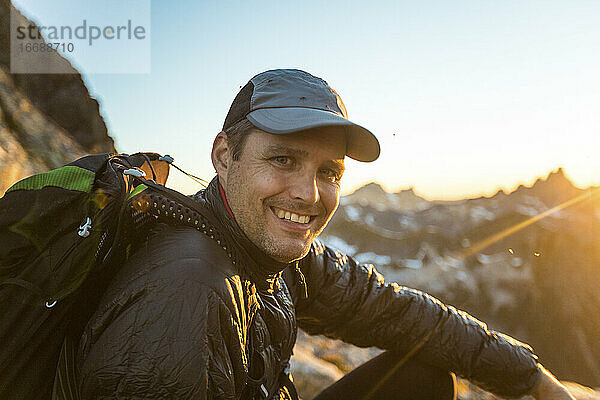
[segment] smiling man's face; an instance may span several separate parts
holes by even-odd
[[[340,179],[344,171],[344,159],[346,147],[345,135],[342,129],[328,128],[321,132],[309,131],[283,135],[273,135],[257,129],[251,131],[247,138],[241,155],[237,161],[227,156],[227,169],[220,177],[230,206],[237,222],[251,241],[274,259],[283,262],[289,262],[307,255],[312,242],[322,231],[338,206],[340,193]]]

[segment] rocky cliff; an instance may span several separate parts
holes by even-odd
[[[9,0],[0,0],[0,195],[15,181],[32,174],[58,167],[88,153],[107,152],[115,152],[114,143],[100,114],[98,102],[91,97],[80,74],[73,69],[73,74],[10,74],[10,46],[9,37],[11,4]],[[71,64],[56,52],[52,62]],[[20,18],[24,24],[29,24],[29,20],[19,13]]]

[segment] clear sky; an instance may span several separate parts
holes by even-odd
[[[381,140],[381,159],[369,164],[348,161],[342,189],[346,193],[371,180],[392,191],[413,186],[416,192],[430,199],[451,199],[493,194],[499,187],[511,191],[520,183],[527,184],[561,166],[578,186],[600,185],[600,2],[596,0],[494,1],[488,0],[444,1],[233,1],[151,0],[151,57],[149,73],[127,74],[97,74],[85,60],[73,62],[82,72],[92,95],[100,101],[102,113],[120,152],[153,151],[172,154],[181,167],[208,179],[214,175],[208,154],[236,92],[255,74],[271,68],[301,68],[325,79],[341,96],[352,120],[370,129]],[[66,19],[66,13],[47,0],[16,0],[12,1],[39,25],[52,16]],[[71,0],[71,12],[120,16],[124,8],[105,1]],[[188,194],[199,189],[193,182],[174,171],[170,185]]]

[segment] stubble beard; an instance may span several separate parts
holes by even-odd
[[[284,263],[288,263],[306,256],[313,241],[324,228],[324,224],[316,231],[310,231],[308,237],[299,237],[295,239],[289,236],[285,237],[278,237],[272,230],[268,221],[268,213],[272,213],[269,208],[272,202],[276,206],[274,199],[267,198],[262,201],[257,209],[248,206],[248,204],[254,206],[254,202],[259,200],[250,197],[249,185],[243,178],[237,165],[228,171],[226,190],[228,202],[233,212],[236,221],[249,240],[261,250],[275,260]],[[286,235],[292,234],[286,231]]]

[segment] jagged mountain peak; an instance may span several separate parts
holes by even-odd
[[[527,186],[523,184],[519,184],[517,188],[511,191],[507,191],[504,189],[499,189],[494,195],[489,198],[494,199],[502,199],[507,197],[514,199],[524,196],[531,196],[536,197],[543,201],[546,205],[551,205],[559,201],[564,201],[577,195],[582,191],[576,187],[568,177],[561,166],[555,170],[551,171],[544,177],[538,177],[533,184]]]
[[[387,193],[380,184],[379,184],[375,182],[370,182],[355,190],[352,194],[385,194]]]
[[[415,192],[413,187],[412,186],[406,189],[402,189],[399,191],[395,193],[399,194],[408,194],[413,195],[419,197]]]
[[[548,206],[553,206],[570,199],[580,194],[582,190],[576,187],[565,174],[564,169],[561,167],[551,172],[544,178],[539,178],[530,186],[521,185],[509,196],[517,197],[524,195],[536,197]]]
[[[556,186],[560,186],[564,188],[569,188],[574,189],[575,187],[568,177],[566,175],[563,168],[559,167],[558,169],[549,173],[545,179],[538,179],[534,185],[539,184],[544,184]]]
[[[352,193],[342,199],[342,204],[358,204],[363,207],[368,206],[374,207],[380,211],[388,210],[403,211],[408,212],[418,210],[422,210],[430,206],[430,202],[419,196],[414,192],[414,188],[412,187],[393,193],[388,192],[379,184],[375,182],[371,182],[356,190]]]

